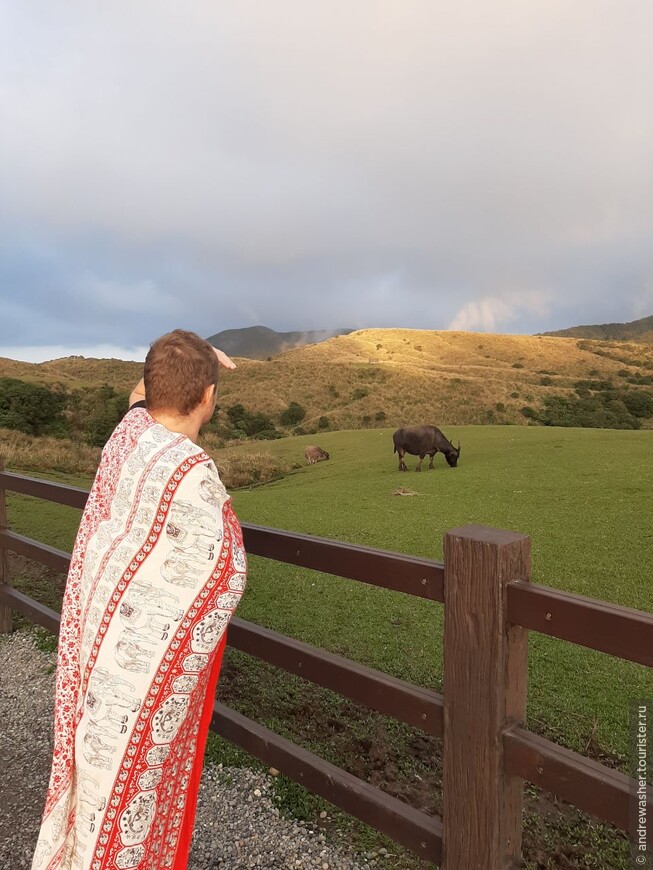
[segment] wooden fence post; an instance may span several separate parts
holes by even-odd
[[[520,865],[521,851],[523,781],[506,773],[503,758],[503,733],[510,724],[522,723],[525,719],[527,675],[527,631],[519,626],[507,627],[506,584],[512,580],[530,580],[530,538],[520,534],[476,525],[447,531],[444,541],[445,569],[443,835],[443,869],[448,870],[501,870]]]
[[[10,608],[6,605],[0,602],[0,634],[11,632],[12,624],[12,613]],[[7,551],[0,542],[0,586],[9,582],[9,567]],[[0,482],[0,530],[4,530],[7,525],[6,500],[5,490]],[[4,470],[4,460],[0,455],[0,472]]]

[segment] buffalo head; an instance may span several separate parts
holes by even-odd
[[[445,458],[450,467],[456,467],[461,451],[461,446],[459,441],[457,449],[451,445],[451,449],[444,453]]]

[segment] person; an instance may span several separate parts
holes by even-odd
[[[146,357],[143,379],[132,392],[129,409],[105,445],[76,538],[63,600],[56,672],[53,759],[42,821],[32,863],[33,870],[160,870],[187,868],[204,752],[229,622],[246,587],[247,567],[241,528],[213,460],[196,444],[201,426],[211,418],[216,402],[219,367],[236,368],[232,360],[193,333],[177,329],[155,340]]]

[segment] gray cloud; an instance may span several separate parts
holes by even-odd
[[[179,324],[206,333],[259,322],[281,329],[386,326],[532,331],[604,319],[627,319],[649,313],[653,301],[653,114],[649,105],[653,66],[649,46],[653,9],[646,0],[460,3],[285,0],[222,4],[150,2],[77,5],[29,0],[20,4],[0,3],[0,231],[1,348],[32,345],[144,347],[154,335]]]

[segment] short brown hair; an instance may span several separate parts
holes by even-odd
[[[152,344],[146,357],[144,371],[144,380],[147,409],[157,411],[166,411],[186,417],[201,403],[205,389],[213,384],[217,387],[219,367],[218,361],[211,345],[195,333],[177,329],[160,337]]]

